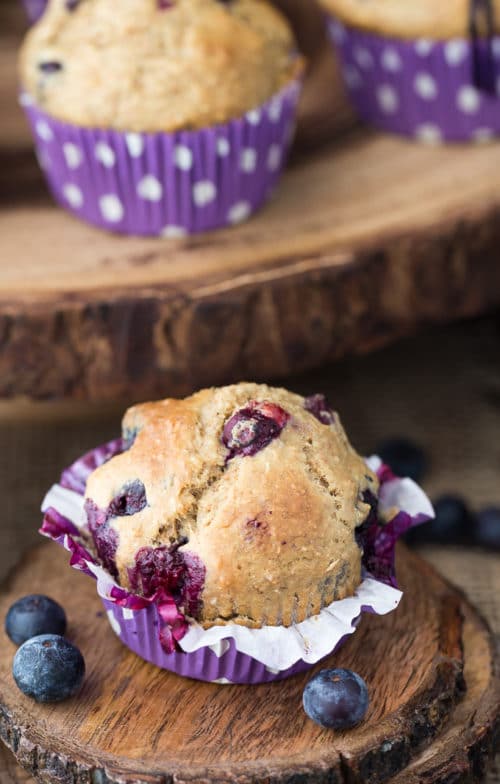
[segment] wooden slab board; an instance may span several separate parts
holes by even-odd
[[[0,112],[5,120],[0,131],[0,395],[63,396],[96,399],[184,394],[194,387],[246,377],[277,378],[352,352],[366,351],[424,326],[484,311],[500,303],[500,146],[432,148],[353,127],[352,115],[341,96],[337,70],[328,46],[321,38],[316,56],[307,27],[312,64],[302,107],[298,149],[273,202],[247,225],[183,241],[115,237],[90,228],[53,205],[36,165],[23,118],[15,105],[15,53],[20,27],[13,0],[0,8]]]
[[[485,624],[468,603],[464,601],[462,608],[464,619],[463,644],[464,648],[464,673],[467,689],[464,699],[454,708],[444,729],[434,742],[412,761],[407,768],[391,780],[388,784],[468,784],[483,780],[487,773],[490,759],[500,746],[500,690],[498,678],[498,641],[494,642],[489,638]]]
[[[70,623],[68,636],[79,645],[87,661],[87,678],[80,696],[57,706],[38,706],[18,692],[11,675],[11,660],[15,649],[2,632],[0,650],[0,735],[22,764],[43,780],[79,784],[104,777],[105,784],[185,782],[295,782],[359,782],[377,784],[404,768],[415,754],[439,732],[463,692],[462,599],[429,565],[402,549],[398,568],[406,593],[399,610],[385,617],[365,616],[359,629],[337,655],[315,669],[334,664],[355,669],[367,679],[372,701],[366,721],[350,733],[333,733],[320,728],[306,718],[301,706],[302,690],[311,673],[277,684],[247,687],[213,685],[194,682],[154,668],[128,651],[113,634],[96,595],[94,581],[69,569],[66,555],[53,545],[43,545],[30,553],[12,575],[0,602],[0,618],[13,600],[28,591],[43,591],[65,604]]]

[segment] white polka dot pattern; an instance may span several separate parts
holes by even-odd
[[[402,62],[401,58],[396,49],[392,48],[386,48],[382,54],[381,63],[383,68],[387,71],[394,73],[400,71],[402,67]]]
[[[292,83],[261,107],[251,110],[241,118],[217,127],[169,134],[125,133],[81,128],[49,118],[34,105],[23,98],[24,107],[32,125],[39,159],[49,169],[52,191],[61,204],[97,226],[118,232],[176,238],[220,227],[235,225],[245,220],[266,201],[274,190],[286,161],[294,125],[294,118],[300,91],[298,83]]]
[[[388,84],[384,84],[377,88],[377,100],[382,111],[387,114],[392,114],[398,111],[399,99],[395,88]]]
[[[279,122],[281,116],[282,110],[282,102],[280,98],[276,98],[271,100],[268,111],[268,115],[271,122],[275,123]]]
[[[465,113],[470,114],[476,113],[479,110],[481,98],[479,92],[475,87],[467,85],[460,88],[457,94],[457,104],[459,109]]]
[[[185,237],[187,233],[181,226],[171,226],[167,226],[162,229],[160,233],[161,236],[167,238],[172,239],[176,239]]]
[[[107,168],[111,168],[115,165],[116,161],[116,157],[114,151],[110,145],[104,142],[98,142],[95,147],[95,157],[101,164]]]
[[[53,132],[49,124],[44,120],[39,120],[36,124],[36,132],[42,140],[47,142],[53,140]]]
[[[444,51],[446,62],[451,66],[456,66],[463,62],[467,56],[467,45],[465,41],[461,39],[455,39],[447,42],[444,47]]]
[[[358,47],[353,50],[354,57],[356,61],[360,68],[364,70],[368,70],[372,68],[374,64],[374,60],[372,55],[370,51],[363,47]]]
[[[143,137],[139,134],[135,133],[128,133],[124,135],[127,147],[129,154],[132,158],[136,158],[140,157],[143,153],[144,149],[144,141]]]
[[[216,187],[214,183],[208,180],[200,181],[194,184],[193,189],[193,200],[195,205],[199,207],[204,207],[215,200],[217,193]]]
[[[184,171],[188,171],[192,168],[193,162],[193,153],[187,146],[183,145],[177,145],[175,149],[175,163],[178,168]]]
[[[269,170],[273,172],[278,171],[281,165],[282,159],[282,150],[281,146],[277,144],[273,144],[269,149],[267,159],[267,166]]]
[[[261,118],[261,114],[260,110],[256,109],[250,111],[246,114],[246,118],[247,120],[250,124],[255,126],[259,124]]]
[[[482,142],[500,135],[500,36],[496,36],[490,44],[495,55],[492,66],[486,41],[481,41],[475,50],[470,40],[431,41],[424,39],[409,41],[390,39],[339,25],[333,18],[329,23],[330,36],[340,55],[343,76],[353,103],[358,112],[367,122],[392,133],[402,134],[425,143],[434,144],[450,140]],[[493,67],[496,72],[490,73],[492,85],[496,83],[496,95],[474,85],[474,57],[478,57],[482,70]]]
[[[429,55],[433,48],[433,42],[427,39],[418,39],[415,43],[415,50],[417,54],[421,57],[425,57]]]
[[[243,172],[250,173],[254,172],[257,166],[257,151],[252,148],[247,148],[242,151],[240,158],[240,165]]]
[[[220,157],[227,157],[230,153],[231,150],[229,141],[225,138],[221,137],[217,141],[216,145],[217,153]]]
[[[414,87],[417,94],[424,100],[432,100],[436,98],[438,94],[438,88],[435,80],[429,73],[418,73],[415,78],[414,83]]]
[[[163,187],[159,180],[154,175],[147,175],[140,180],[137,186],[137,192],[140,198],[147,201],[156,202],[162,198],[163,192]]]
[[[242,222],[248,218],[251,213],[251,204],[248,202],[238,202],[237,204],[233,205],[230,209],[228,213],[228,221],[230,225],[235,225]]]
[[[100,197],[99,202],[101,214],[105,220],[112,224],[118,223],[122,220],[124,213],[124,209],[119,197],[114,194],[107,194]]]
[[[77,145],[70,142],[68,142],[63,145],[63,152],[67,165],[69,169],[77,169],[82,163],[83,157],[81,149]]]
[[[63,193],[69,205],[75,209],[79,209],[83,205],[84,201],[82,192],[78,186],[70,183],[63,186]]]
[[[428,144],[437,144],[443,141],[443,138],[440,130],[438,126],[429,123],[418,126],[415,133],[416,138],[421,141]]]

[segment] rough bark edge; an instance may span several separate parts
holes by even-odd
[[[476,703],[471,722],[464,730],[459,748],[454,748],[451,754],[445,748],[441,761],[434,757],[425,760],[412,771],[408,781],[404,780],[404,784],[419,784],[425,780],[425,784],[478,784],[486,776],[489,764],[500,749],[500,639],[493,636],[489,630],[488,625],[481,616],[474,610],[479,627],[488,632],[493,664],[493,670],[491,674],[491,685],[488,691],[488,700]],[[403,770],[395,779],[387,784],[403,784]]]
[[[200,386],[226,383],[244,378],[277,379],[315,367],[348,354],[368,351],[427,326],[478,314],[500,305],[500,267],[497,249],[500,245],[500,212],[494,209],[483,223],[464,221],[408,237],[393,238],[377,249],[329,256],[328,251],[311,259],[295,258],[276,260],[268,270],[256,270],[233,280],[193,282],[183,290],[170,287],[139,289],[131,296],[129,290],[87,292],[53,301],[0,300],[0,398],[23,394],[38,398],[62,397],[98,400],[132,397],[137,400],[165,395],[183,395]]]

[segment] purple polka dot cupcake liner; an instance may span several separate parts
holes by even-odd
[[[120,586],[94,553],[84,510],[84,496],[87,479],[93,470],[126,449],[124,442],[119,439],[89,452],[64,471],[58,483],[51,488],[43,502],[44,519],[40,532],[70,552],[70,565],[95,579],[98,594],[102,600],[111,627],[124,645],[146,661],[184,677],[223,684],[254,684],[278,681],[305,671],[336,651],[355,631],[364,612],[383,615],[396,609],[402,596],[397,587],[395,569],[395,545],[398,538],[411,527],[429,520],[433,515],[432,506],[422,490],[412,480],[396,478],[377,456],[366,461],[380,481],[378,513],[370,517],[370,525],[363,532],[363,573],[361,583],[353,596],[332,603],[317,615],[291,627],[273,626],[251,629],[233,623],[204,629],[192,619],[182,616],[182,626],[172,625],[172,617],[177,622],[182,609],[165,603],[165,595],[155,595],[149,598],[133,594]]]
[[[462,142],[467,141],[486,142],[500,135],[500,36],[482,40],[459,38],[445,41],[424,39],[407,40],[385,37],[349,27],[330,17],[328,21],[330,37],[340,57],[345,84],[354,107],[363,120],[385,131],[406,136],[432,144],[448,141]],[[488,84],[488,89],[477,85],[482,81]],[[484,78],[478,81],[478,73]]]
[[[23,5],[26,13],[30,22],[33,23],[37,22],[43,14],[47,5],[47,0],[23,0]]]
[[[204,129],[169,133],[129,133],[80,127],[56,120],[40,110],[25,93],[21,95],[21,102],[29,119],[35,142],[38,159],[56,202],[80,218],[102,229],[132,235],[178,237],[230,226],[242,222],[262,206],[275,189],[285,164],[294,132],[296,110],[302,82],[296,78],[265,104],[225,124]]]

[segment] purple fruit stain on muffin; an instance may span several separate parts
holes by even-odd
[[[116,579],[118,578],[118,572],[116,566],[116,553],[118,545],[118,533],[109,525],[110,517],[106,511],[99,508],[90,498],[85,501],[85,510],[87,517],[88,527],[92,535],[96,550],[104,568]]]
[[[325,425],[333,425],[335,422],[335,414],[329,404],[324,394],[315,394],[306,398],[304,404],[304,408],[314,416],[320,422]]]
[[[65,5],[66,9],[70,12],[72,12],[77,8],[80,3],[80,0],[65,0]]]
[[[129,570],[129,578],[132,589],[147,598],[151,598],[160,594],[166,597],[171,597],[178,608],[182,608],[187,615],[196,616],[200,609],[200,598],[205,580],[205,568],[198,556],[180,549],[188,541],[183,538],[180,542],[169,548],[163,546],[155,548],[149,547],[142,547],[135,556],[135,566]]]
[[[146,492],[143,483],[139,480],[133,480],[125,485],[121,491],[111,502],[106,510],[100,509],[92,499],[86,499],[85,504],[85,509],[87,516],[88,526],[93,538],[95,547],[103,566],[114,578],[118,580],[118,572],[116,566],[116,553],[119,539],[117,531],[110,525],[110,521],[114,518],[134,515],[144,509],[147,504]]]
[[[226,423],[223,430],[222,441],[229,451],[227,461],[237,456],[253,456],[263,449],[279,436],[290,418],[289,414],[281,407],[268,401],[261,402],[251,401],[248,405],[235,413]]]
[[[246,522],[244,527],[245,531],[244,538],[246,542],[254,542],[256,538],[266,536],[269,532],[269,524],[265,521],[254,518]]]
[[[188,629],[188,622],[186,616],[196,617],[201,607],[201,594],[204,586],[206,569],[200,559],[192,553],[180,549],[188,540],[184,538],[170,548],[164,546],[155,548],[149,547],[141,548],[136,554],[134,567],[128,570],[131,589],[149,599],[154,599],[161,619],[164,625],[160,634],[161,645],[168,654],[175,650],[175,643],[185,635]]]

